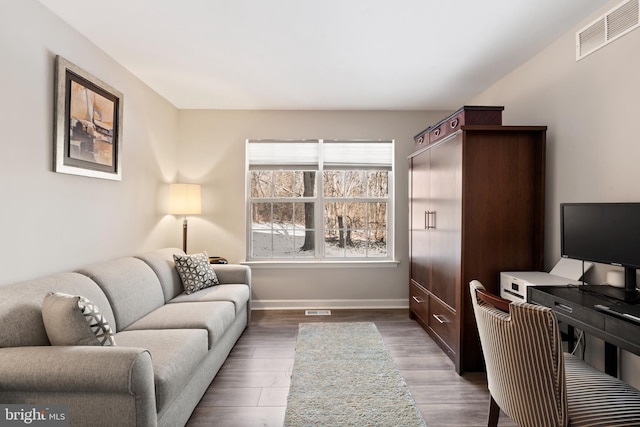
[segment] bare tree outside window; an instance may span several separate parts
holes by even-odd
[[[315,247],[314,218],[314,204],[309,202],[304,203],[304,211],[305,237],[303,246],[301,248],[302,251],[313,251]],[[315,190],[316,172],[303,172],[303,185],[304,189],[303,193],[303,197],[313,197],[315,194]]]
[[[325,252],[331,256],[358,257],[382,257],[387,256],[386,236],[387,232],[387,221],[388,171],[347,170],[349,171],[325,171],[323,177],[325,201],[324,215],[325,233]],[[384,201],[372,201],[372,199],[384,199]]]

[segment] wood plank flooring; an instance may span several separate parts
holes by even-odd
[[[332,310],[332,316],[305,316],[303,311],[288,310],[284,311],[254,311],[249,325],[192,415],[187,426],[246,427],[279,427],[283,425],[291,373],[293,365],[298,324],[302,322],[370,321],[375,323],[397,364],[411,392],[429,427],[448,427],[452,426],[477,427],[486,426],[489,400],[485,374],[473,373],[460,376],[455,373],[452,363],[417,323],[409,319],[407,310]],[[517,426],[503,413],[500,418],[500,427]]]

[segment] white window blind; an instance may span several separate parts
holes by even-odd
[[[319,159],[319,140],[297,141],[281,141],[265,140],[251,141],[247,141],[247,160],[250,168],[256,166],[317,166]]]
[[[259,166],[317,166],[321,164],[327,169],[348,167],[371,168],[391,170],[393,163],[393,141],[351,141],[329,140],[310,140],[298,141],[284,140],[280,141],[272,140],[247,140],[247,160],[250,169]]]
[[[351,169],[356,168],[368,168],[385,169],[390,170],[393,163],[393,145],[391,141],[332,141],[326,140],[323,144],[323,161],[325,169],[338,168],[342,168],[347,167]]]

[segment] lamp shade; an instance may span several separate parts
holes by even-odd
[[[188,215],[201,214],[201,187],[197,184],[170,184],[169,193],[169,214]]]

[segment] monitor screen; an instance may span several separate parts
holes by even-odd
[[[640,203],[562,203],[561,208],[561,253],[563,257],[634,268],[640,268]]]

